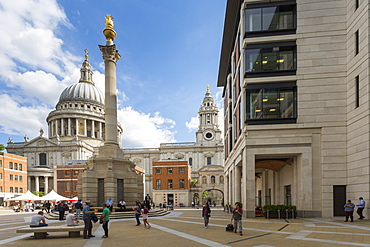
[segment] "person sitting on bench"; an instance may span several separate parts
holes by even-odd
[[[39,211],[38,214],[33,216],[31,220],[30,227],[39,227],[48,226],[48,224],[46,224],[45,217],[43,215],[43,211]]]

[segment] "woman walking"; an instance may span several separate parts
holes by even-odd
[[[203,218],[204,216],[204,220],[205,228],[208,228],[209,219],[211,212],[211,208],[210,210],[209,203],[207,202],[203,205],[202,216]]]
[[[142,223],[140,223],[140,219],[139,219],[141,214],[141,210],[140,203],[138,202],[136,202],[136,206],[132,208],[135,214],[136,222],[137,222],[136,226],[138,226]]]
[[[100,222],[102,225],[103,230],[104,228],[104,236],[103,234],[102,238],[108,238],[108,223],[110,219],[109,214],[110,216],[111,211],[108,209],[107,204],[103,203],[102,205],[103,209],[103,211],[101,215]]]
[[[144,229],[149,229],[151,227],[148,221],[148,214],[149,210],[146,205],[145,207],[144,205],[144,207],[141,211],[143,219],[144,225]]]

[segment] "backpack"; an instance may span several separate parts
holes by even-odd
[[[148,210],[149,212],[148,208],[144,208],[143,212],[144,214],[148,214]]]

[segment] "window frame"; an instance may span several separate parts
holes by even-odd
[[[156,174],[161,174],[161,168],[155,168],[156,170]]]
[[[167,173],[169,174],[173,174],[173,168],[167,168]]]
[[[282,76],[295,75],[297,68],[297,46],[295,41],[289,41],[285,42],[279,42],[259,44],[248,44],[244,52],[244,78],[268,77],[271,76]],[[272,65],[261,65],[266,64],[269,62],[268,60],[262,60],[263,55],[265,59],[272,58],[272,55],[275,55],[275,59],[270,61],[275,61],[275,68],[279,68],[277,66],[286,65],[281,62],[282,58],[281,57],[283,53],[287,54],[287,52],[292,52],[292,63],[291,69],[277,69],[263,70],[264,66],[267,68]],[[248,68],[247,66],[252,63],[250,58],[253,50],[259,50],[258,54],[255,55],[259,60],[256,59],[254,63],[259,62],[261,69],[256,71],[254,69],[255,67]],[[263,62],[268,61],[265,63]]]
[[[296,1],[284,1],[280,2],[259,3],[255,4],[247,4],[247,6],[244,10],[244,15],[243,19],[245,28],[244,33],[244,37],[256,37],[267,36],[282,35],[295,34],[297,27],[297,6]],[[283,7],[287,7],[291,5],[293,14],[292,17],[292,23],[294,25],[290,28],[279,28],[268,30],[263,30],[263,18],[267,16],[263,14],[263,9],[271,8],[272,7],[276,7],[278,11],[277,16],[278,14],[277,20],[277,26],[279,26],[280,14],[283,12],[279,10]],[[246,12],[253,10],[258,10],[259,8],[261,12],[260,17],[260,24],[261,28],[258,30],[247,31],[248,25],[247,21],[248,13]],[[274,15],[275,18],[276,11]]]
[[[161,179],[157,179],[156,182],[156,189],[161,189]]]
[[[274,124],[278,124],[295,123],[297,122],[298,114],[298,110],[297,103],[298,105],[297,92],[297,88],[295,80],[294,82],[287,82],[271,83],[255,84],[251,84],[247,85],[246,92],[246,98],[245,123],[248,125]],[[285,91],[291,89],[293,93],[293,109],[294,115],[293,117],[283,118],[279,117],[275,118],[250,118],[250,95],[253,90],[263,90],[265,89],[276,89],[281,91]],[[280,101],[278,107],[280,110]],[[262,110],[265,107],[261,106]]]
[[[167,188],[169,189],[173,189],[173,180],[172,179],[168,179],[167,182]]]
[[[179,169],[179,173],[185,173],[185,168],[184,167],[180,167]]]
[[[180,189],[184,189],[185,187],[185,179],[179,179],[179,187]]]

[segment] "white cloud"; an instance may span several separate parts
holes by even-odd
[[[191,120],[190,121],[185,123],[186,127],[188,128],[188,132],[190,132],[194,130],[197,130],[199,126],[199,118],[197,117],[191,117]]]
[[[22,136],[27,135],[32,138],[32,137],[36,136],[38,132],[41,127],[47,130],[45,118],[51,110],[51,109],[46,106],[28,107],[24,107],[20,105],[10,96],[5,94],[0,94],[0,102],[7,102],[2,108],[2,113],[0,131],[1,133],[5,133],[11,135],[18,135]]]
[[[173,120],[166,118],[160,116],[160,113],[156,113],[152,116],[151,114],[147,114],[136,111],[130,107],[127,107],[119,109],[118,114],[118,120],[121,124],[123,128],[122,146],[127,148],[130,147],[147,147],[158,148],[160,143],[177,142],[174,138],[176,132],[172,130],[174,129],[175,123]]]

